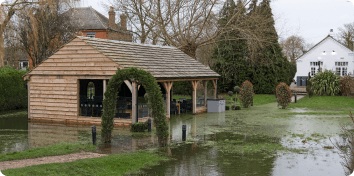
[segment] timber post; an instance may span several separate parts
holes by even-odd
[[[166,91],[166,112],[169,119],[170,117],[170,100],[171,102],[170,97],[171,99],[170,95],[170,92],[173,85],[173,82],[163,82],[163,85]]]

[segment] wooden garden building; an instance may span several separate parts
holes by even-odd
[[[123,69],[133,67],[144,70],[152,74],[161,86],[165,96],[166,115],[170,118],[170,114],[177,104],[175,100],[171,100],[170,91],[175,81],[190,81],[193,89],[193,96],[190,105],[193,114],[206,109],[206,100],[207,84],[210,80],[214,89],[214,98],[216,98],[217,80],[220,76],[209,68],[190,57],[175,47],[160,46],[134,43],[103,39],[83,37],[77,37],[65,45],[55,53],[25,75],[24,78],[28,83],[28,119],[33,120],[72,123],[77,123],[100,124],[100,119],[105,90],[109,80],[116,72],[118,68]],[[119,93],[119,98],[117,101],[117,111],[115,121],[115,125],[129,125],[136,122],[136,116],[141,113],[136,108],[144,109],[137,102],[136,96],[140,95],[141,88],[135,80],[125,80]],[[204,83],[204,98],[203,105],[197,108],[197,103],[196,90],[199,83]],[[187,107],[182,107],[179,103],[179,110]]]

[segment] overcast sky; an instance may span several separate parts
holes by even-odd
[[[301,36],[309,43],[316,44],[329,34],[330,29],[334,29],[334,33],[338,32],[338,28],[343,26],[345,24],[354,22],[354,6],[352,2],[348,2],[348,0],[273,0],[271,5],[276,23],[276,28],[280,37],[286,38],[287,37],[295,34]],[[84,0],[82,7],[83,6],[91,6],[104,15],[108,17],[108,13],[102,5],[102,4],[109,4],[109,0]]]

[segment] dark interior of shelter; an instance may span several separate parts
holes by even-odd
[[[102,113],[103,105],[102,103],[104,98],[103,93],[104,90],[103,85],[104,80],[94,79],[79,79],[80,89],[80,116],[93,117],[101,117]],[[127,119],[131,119],[132,109],[132,94],[130,90],[126,84],[122,83],[119,91],[117,101],[115,114],[115,118]],[[188,110],[192,110],[192,100],[180,99],[177,103],[177,100],[171,97],[170,110],[172,114],[177,114],[178,111],[186,113]],[[138,114],[139,118],[148,117],[149,113],[148,104],[144,96],[146,92],[145,88],[141,85],[138,91]],[[161,87],[162,96],[164,99],[164,103],[166,103],[166,92],[161,83],[157,83]],[[107,85],[109,80],[105,80]],[[201,106],[200,102],[197,106]],[[180,108],[177,107],[178,104]]]

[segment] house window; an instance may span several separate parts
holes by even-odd
[[[316,71],[316,68],[315,67],[311,67],[311,76],[314,76]]]
[[[348,62],[335,62],[336,70],[336,74],[340,76],[344,76],[348,74],[347,73]]]
[[[26,69],[28,66],[28,61],[21,61],[20,64],[20,69],[25,70],[26,70]]]
[[[341,67],[336,67],[336,74],[339,75],[340,75],[341,71]]]
[[[86,32],[87,37],[94,38],[95,38],[95,36],[96,32]]]
[[[347,69],[348,68],[344,67],[342,69],[342,76],[348,75],[347,74]]]

